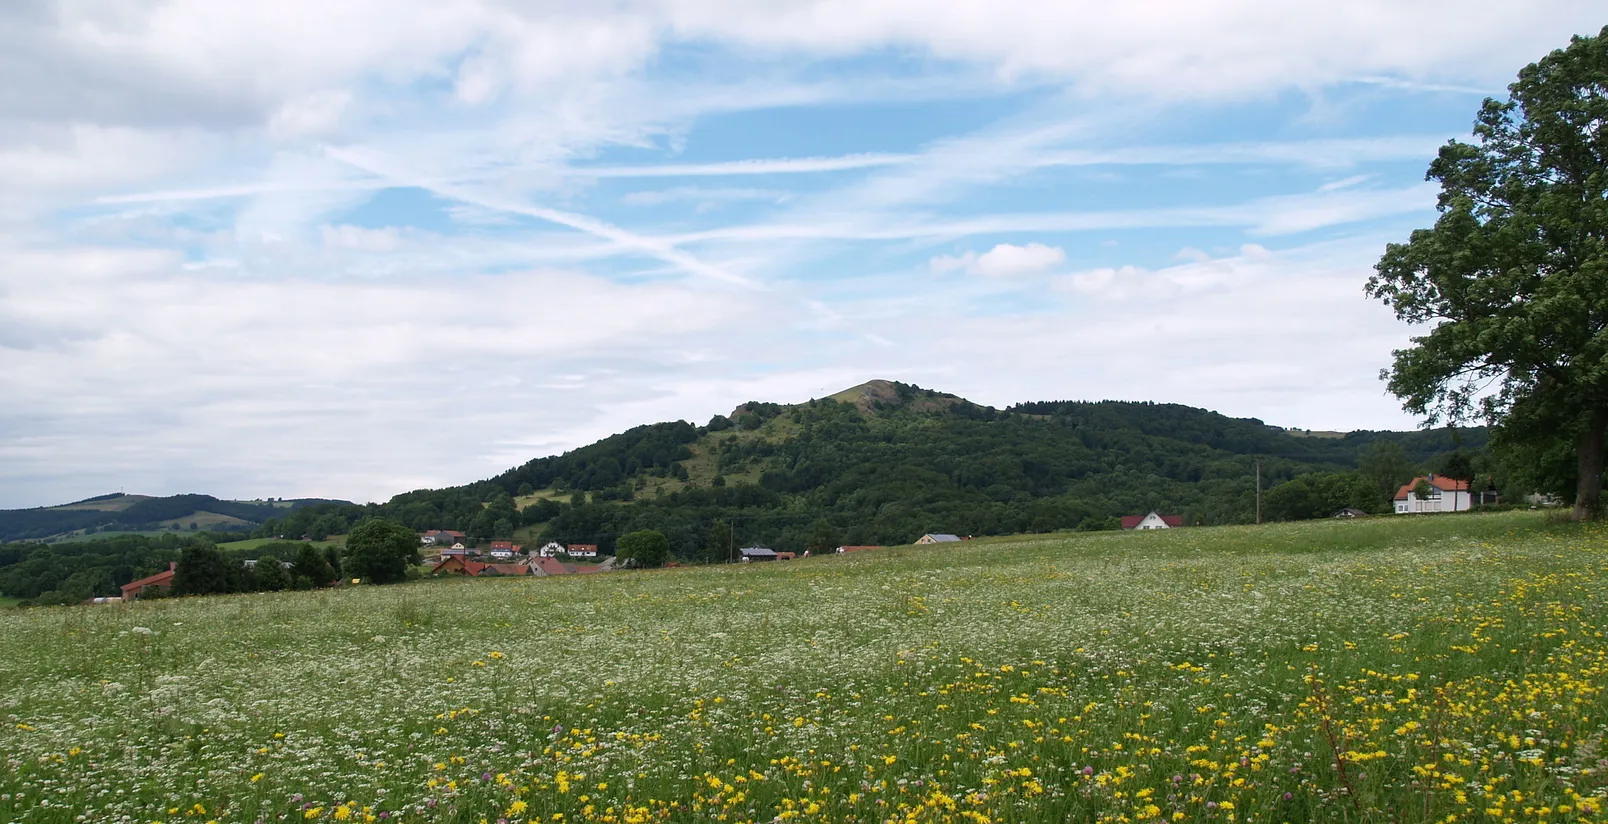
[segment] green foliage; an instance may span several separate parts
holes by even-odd
[[[1417,471],[1415,466],[1407,457],[1399,442],[1381,441],[1369,445],[1358,458],[1360,472],[1372,482],[1378,498],[1383,501],[1392,498],[1398,489],[1413,478]]]
[[[828,519],[818,518],[810,526],[809,535],[805,548],[813,554],[820,554],[834,552],[836,548],[843,545],[842,534]]]
[[[1521,458],[1539,457],[1561,441],[1575,447],[1576,519],[1592,518],[1599,504],[1608,417],[1608,259],[1608,94],[1608,29],[1594,37],[1574,37],[1570,45],[1521,70],[1506,102],[1487,98],[1476,118],[1473,144],[1453,141],[1441,148],[1426,177],[1441,184],[1436,226],[1413,232],[1407,244],[1389,244],[1368,284],[1368,293],[1390,305],[1404,321],[1436,325],[1396,354],[1388,385],[1410,411],[1455,421],[1481,417],[1501,426],[1499,443]]]
[[[1273,487],[1264,495],[1264,512],[1270,520],[1305,520],[1331,517],[1342,509],[1351,508],[1370,513],[1380,513],[1386,509],[1373,481],[1359,473],[1310,473]]]
[[[291,572],[293,585],[297,588],[306,588],[326,586],[336,580],[338,573],[332,566],[324,552],[309,544],[301,544],[294,558]]]
[[[289,572],[284,568],[280,559],[275,556],[267,556],[258,559],[254,570],[257,587],[260,591],[274,592],[288,589],[291,585],[291,578]]]
[[[617,558],[634,561],[637,566],[648,568],[655,568],[663,565],[669,554],[669,542],[664,534],[656,530],[642,530],[623,535],[618,541]]]
[[[173,580],[172,588],[175,595],[199,595],[228,593],[239,590],[239,576],[230,567],[240,565],[229,561],[216,547],[208,543],[194,543],[182,551]]]
[[[406,527],[381,518],[373,518],[359,523],[349,534],[346,542],[343,569],[346,576],[360,578],[369,583],[382,584],[405,581],[409,565],[418,563],[418,541],[414,532]]]

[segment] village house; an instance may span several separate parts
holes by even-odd
[[[600,554],[597,545],[587,544],[570,544],[565,554],[571,557],[594,558]]]
[[[570,570],[561,562],[554,557],[540,553],[526,560],[526,565],[534,576],[553,576],[571,574]],[[542,551],[546,550],[545,546]]]
[[[445,558],[430,571],[432,575],[450,574],[455,573],[475,577],[521,576],[530,574],[531,570],[523,564],[501,563],[485,563],[460,556],[452,556]]]
[[[1362,517],[1366,517],[1367,513],[1361,510],[1351,507],[1346,507],[1336,512],[1333,517],[1337,519],[1348,519]]]
[[[742,563],[775,561],[779,559],[776,552],[770,548],[754,546],[740,548],[738,552]]]
[[[1400,488],[1394,496],[1394,510],[1396,514],[1409,514],[1466,511],[1473,507],[1468,482],[1429,474],[1414,479]],[[1427,488],[1427,495],[1420,498],[1415,489],[1422,482]]]
[[[540,557],[545,558],[554,558],[565,553],[566,549],[562,544],[555,542],[549,542],[538,549],[536,554]]]
[[[914,542],[917,545],[929,545],[941,543],[958,542],[962,540],[959,536],[952,534],[925,534]]]
[[[170,562],[167,570],[131,582],[121,587],[123,601],[132,601],[148,590],[170,591],[176,572],[176,562]]]
[[[511,559],[517,554],[523,551],[523,546],[515,544],[510,541],[493,541],[488,548],[488,553],[492,558],[502,560]]]
[[[478,549],[466,547],[463,543],[459,542],[449,547],[441,549],[441,555],[446,556],[472,557],[481,554]]]
[[[1121,528],[1125,530],[1146,530],[1178,528],[1183,526],[1183,516],[1171,515],[1161,515],[1153,510],[1144,516],[1125,516],[1121,518]]]
[[[420,535],[421,544],[428,545],[460,543],[467,537],[465,533],[454,530],[428,530]]]

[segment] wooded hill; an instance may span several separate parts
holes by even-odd
[[[1369,450],[1396,454],[1370,509],[1385,511],[1388,484],[1457,450],[1480,451],[1486,444],[1485,429],[1350,433],[1320,437],[1175,404],[1064,401],[1026,403],[1000,410],[908,384],[876,380],[837,395],[796,405],[750,402],[701,426],[679,421],[641,426],[562,455],[536,459],[478,484],[400,494],[384,505],[342,510],[343,517],[384,516],[416,529],[462,529],[473,538],[598,543],[608,552],[619,534],[653,528],[669,536],[673,552],[685,558],[717,558],[732,545],[762,544],[793,551],[826,545],[908,543],[927,531],[977,535],[1114,527],[1119,516],[1158,510],[1196,524],[1244,523],[1255,519],[1255,463],[1261,460],[1264,489],[1309,473],[1355,470]],[[322,537],[311,524],[329,517],[333,508],[313,507],[267,522],[259,534]]]
[[[107,496],[57,508],[0,512],[0,534],[6,541],[57,535],[68,530],[186,526],[194,512],[237,518],[257,537],[319,539],[344,532],[363,517],[382,516],[417,530],[458,528],[477,541],[500,539],[594,543],[611,552],[619,535],[642,529],[659,529],[682,558],[719,559],[734,546],[760,544],[793,551],[844,544],[902,544],[928,532],[986,535],[1070,529],[1114,529],[1118,518],[1155,509],[1194,524],[1245,523],[1254,519],[1256,462],[1261,461],[1264,491],[1298,477],[1357,470],[1370,453],[1388,458],[1370,470],[1376,493],[1345,504],[1386,512],[1388,493],[1417,470],[1436,468],[1451,452],[1480,453],[1487,443],[1484,428],[1403,432],[1302,433],[1182,405],[1110,401],[1028,402],[1000,410],[908,384],[874,380],[836,395],[793,405],[751,401],[700,426],[681,421],[644,425],[558,456],[539,458],[483,481],[458,487],[404,493],[383,504],[360,506],[339,502],[232,503],[207,496]]]
[[[352,505],[348,503],[307,499],[275,502],[244,502],[220,500],[209,495],[191,494],[160,497],[111,493],[60,506],[15,510],[0,510],[0,543],[33,539],[77,537],[106,532],[150,532],[196,530],[249,533],[270,518],[289,509],[317,504]]]

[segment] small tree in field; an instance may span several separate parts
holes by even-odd
[[[624,535],[618,540],[616,554],[622,560],[633,560],[642,567],[651,568],[662,566],[669,556],[669,542],[665,535],[657,530],[642,530]]]
[[[303,543],[298,549],[293,563],[292,576],[293,583],[297,588],[320,587],[326,586],[334,580],[337,573],[330,565],[324,553],[311,544]]]
[[[230,571],[227,566],[229,562],[222,553],[209,543],[195,543],[183,548],[171,586],[176,595],[190,595],[226,593],[232,591]]]
[[[1386,378],[1409,411],[1451,421],[1483,418],[1496,425],[1492,444],[1533,464],[1565,443],[1574,451],[1574,476],[1559,485],[1573,487],[1575,520],[1594,519],[1599,509],[1608,425],[1608,29],[1582,38],[1521,70],[1507,101],[1486,100],[1477,117],[1473,144],[1453,141],[1442,147],[1426,178],[1440,182],[1439,218],[1433,228],[1414,231],[1406,244],[1389,244],[1368,285],[1368,294],[1389,304],[1403,321],[1435,326],[1396,355]]]
[[[348,535],[343,568],[345,575],[360,578],[371,583],[393,583],[405,580],[409,565],[418,561],[417,554],[418,540],[412,529],[381,518],[373,518],[356,525]]]

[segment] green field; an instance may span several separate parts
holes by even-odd
[[[268,544],[289,542],[288,539],[272,538],[257,538],[221,543],[217,545],[219,549],[229,551],[251,550],[256,549]],[[297,541],[292,543],[310,543],[317,547],[340,546],[344,545],[344,536],[332,536],[334,540],[305,542]]]
[[[0,613],[1,822],[210,821],[696,822],[1603,821],[1608,707],[1608,529],[1549,523],[1531,512],[1002,540],[755,565],[552,578],[436,581],[396,586]]]

